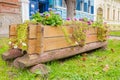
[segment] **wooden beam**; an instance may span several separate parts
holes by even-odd
[[[99,48],[103,47],[107,45],[107,42],[93,42],[95,43],[90,43],[85,45],[85,46],[82,47],[78,46],[66,48],[55,50],[42,53],[44,54],[37,55],[39,56],[35,59],[29,59],[28,55],[26,55],[20,58],[15,60],[14,62],[14,66],[18,68],[23,68],[32,66],[42,63],[48,62],[54,60],[56,60],[69,57],[74,55],[82,53],[88,51]]]
[[[25,54],[21,51],[23,50],[17,49],[11,49],[7,52],[6,52],[3,54],[2,55],[3,60],[11,60],[16,58],[19,57],[23,56]]]

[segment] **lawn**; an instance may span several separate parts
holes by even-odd
[[[110,31],[110,35],[113,36],[120,36],[120,31]]]
[[[50,62],[46,63],[46,65],[49,69],[50,72],[49,73],[47,76],[44,76],[48,79],[42,79],[45,80],[120,80],[120,41],[116,40],[110,40],[109,39],[108,44],[109,42],[107,51],[106,49],[105,51],[100,49],[89,53],[86,53],[86,55],[77,55],[73,57],[67,59],[55,61]],[[11,66],[0,58],[0,80],[42,80],[40,75],[30,73],[28,70],[15,69],[15,68]],[[0,55],[8,49],[8,46],[6,44],[8,40],[4,39],[1,39],[0,42]]]

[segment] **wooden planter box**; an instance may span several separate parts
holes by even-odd
[[[61,29],[60,27],[52,27],[48,26],[36,25],[30,24],[28,28],[29,28],[28,31],[28,41],[27,46],[28,44],[28,51],[27,49],[28,54],[37,54],[35,53],[40,54],[48,51],[55,50],[65,48],[73,46],[73,45],[67,42],[65,38],[64,34]],[[98,41],[97,36],[97,28],[93,28],[89,27],[91,28],[87,29],[86,34],[86,39],[85,43],[87,44],[89,43],[96,42]],[[16,36],[16,32],[17,34],[16,29],[17,25],[11,25],[9,30],[10,30],[9,36],[11,37],[9,38],[15,38]],[[67,25],[67,30],[70,35],[72,35],[73,31],[73,27],[68,27]],[[75,44],[75,42],[71,37],[71,39]],[[78,46],[76,45],[78,44],[74,45],[74,46]]]
[[[62,32],[61,28],[57,27],[44,26],[39,24],[35,25],[36,24],[30,24],[28,27],[28,39],[27,46],[28,44],[27,54],[20,58],[16,59],[15,59],[14,63],[16,67],[21,67],[22,68],[32,66],[41,63],[47,62],[53,60],[60,59],[68,57],[81,53],[91,50],[99,48],[104,47],[107,45],[106,41],[104,42],[100,42],[97,37],[97,28],[93,28],[91,27],[87,29],[86,34],[86,42],[85,40],[86,45],[82,47],[81,47],[77,44],[75,45],[69,44],[66,40],[63,32]],[[14,38],[17,37],[16,34],[16,29],[17,25],[10,25],[9,31],[10,29],[10,35],[9,33],[10,38]],[[72,35],[74,27],[68,27],[67,25],[67,30],[70,35]],[[74,42],[75,42],[72,38],[71,36],[71,40]],[[64,27],[66,27],[65,25]],[[16,65],[17,63],[17,66]]]

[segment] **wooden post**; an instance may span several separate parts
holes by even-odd
[[[12,41],[13,40],[11,44],[10,43],[10,48],[13,48],[13,45],[12,44],[16,41],[14,41],[17,36],[17,24],[13,24],[9,26],[9,37]]]
[[[36,49],[36,53],[40,54],[44,52],[43,47],[43,30],[44,32],[43,28],[44,29],[41,24],[38,24],[37,27],[37,40]]]
[[[36,53],[36,48],[37,34],[37,26],[33,24],[29,24],[28,29],[28,50],[27,50],[29,55],[30,54]]]
[[[42,24],[30,24],[28,28],[28,51],[29,57],[30,59],[34,59],[38,57],[39,54],[43,53],[43,29],[41,25]]]

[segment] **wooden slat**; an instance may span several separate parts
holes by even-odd
[[[30,40],[29,38],[28,43],[28,48],[27,52],[28,50],[28,54],[32,54],[36,53],[36,39],[32,39]]]
[[[71,44],[70,44],[66,41],[65,37],[57,37],[53,38],[45,38],[44,41],[44,51],[52,50],[56,49],[63,48],[71,46]]]
[[[40,54],[43,53],[43,34],[42,27],[39,23],[39,25],[37,25],[37,34],[36,47],[36,53]]]
[[[28,28],[29,28],[29,30],[28,35],[29,33],[28,38],[36,38],[37,37],[36,32],[37,34],[36,30],[37,32],[37,26],[32,24],[30,24]]]
[[[64,36],[64,34],[60,27],[56,27],[44,26],[44,37],[51,37]],[[73,28],[71,27],[67,27],[68,32],[70,35],[73,31]],[[66,26],[65,25],[65,27],[66,27]]]
[[[57,49],[68,47],[73,46],[73,45],[68,43],[65,38],[66,37],[55,37],[53,38],[44,38],[44,51],[52,50]],[[90,35],[88,36],[87,34],[86,43],[89,43],[98,41],[97,36],[98,35]]]
[[[98,41],[97,36],[98,35],[87,35],[86,39],[86,43],[89,43]]]
[[[97,32],[97,28],[93,28],[91,27],[87,29],[86,34],[96,34]]]
[[[17,31],[17,25],[15,24],[13,24],[9,26],[9,36],[12,35],[16,35],[17,33],[16,29]]]

